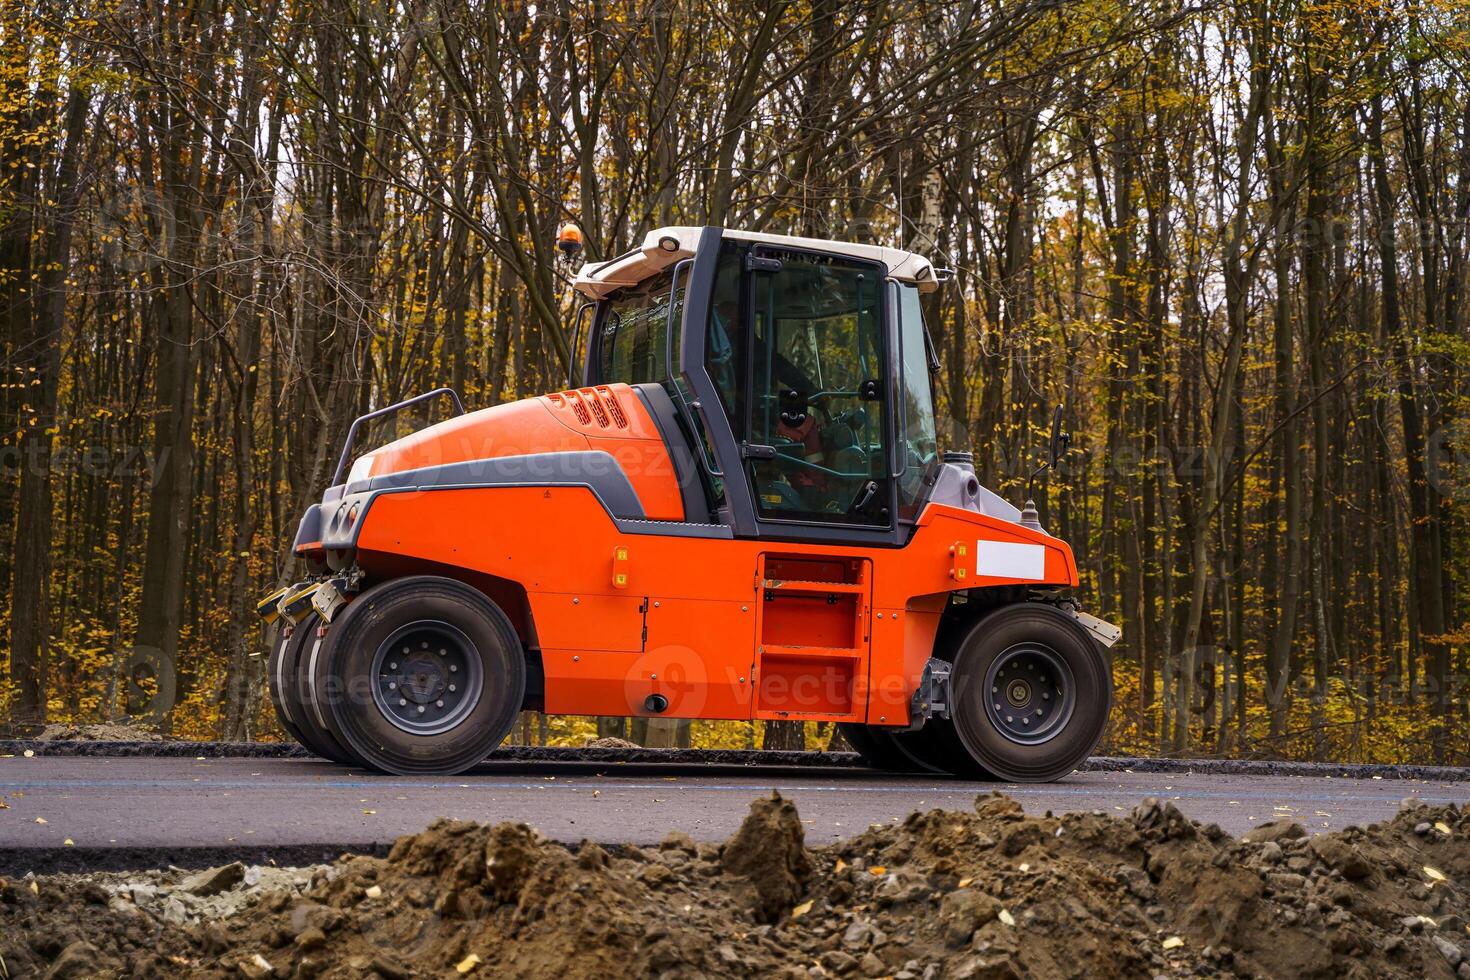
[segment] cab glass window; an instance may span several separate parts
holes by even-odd
[[[938,455],[930,365],[930,354],[918,288],[912,284],[896,283],[901,366],[900,459],[899,495],[901,516],[911,517],[923,497],[923,473]]]
[[[626,287],[611,294],[605,302],[599,321],[599,356],[600,378],[601,382],[650,383],[667,383],[669,375],[666,359],[668,352],[668,332],[671,320],[676,333],[682,315],[683,295],[686,276],[680,276],[677,292],[672,290],[673,269],[669,269],[634,286]],[[674,358],[678,357],[678,344],[674,345]]]
[[[884,279],[882,267],[837,256],[777,249],[757,249],[760,257],[779,261],[779,270],[756,270],[749,275],[751,317],[749,342],[750,384],[746,422],[747,442],[774,448],[774,457],[750,461],[758,513],[765,519],[831,522],[886,526],[890,523],[885,400],[888,392],[882,314]]]

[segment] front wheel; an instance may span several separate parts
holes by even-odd
[[[1101,739],[1113,701],[1111,677],[1104,651],[1073,619],[1056,608],[1042,603],[1022,603],[1001,608],[978,621],[954,654],[948,741],[956,751],[952,768],[965,774],[987,774],[1011,782],[1045,782],[1063,777],[1086,759]]]
[[[382,583],[353,600],[327,631],[312,682],[330,707],[329,729],[371,768],[399,775],[459,773],[483,761],[509,732],[521,707],[526,683],[526,665],[519,638],[503,612],[485,594],[458,581],[433,576],[414,576]]]

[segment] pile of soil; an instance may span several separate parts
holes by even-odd
[[[387,858],[345,857],[334,866],[250,883],[250,869],[213,869],[201,876],[154,881],[142,898],[118,875],[13,880],[0,886],[0,949],[10,976],[188,975],[263,977],[557,977],[890,977],[913,980],[1092,976],[1469,977],[1470,810],[1408,804],[1388,823],[1313,837],[1286,820],[1264,825],[1238,839],[1185,818],[1171,803],[1147,799],[1125,818],[1095,813],[1026,817],[1012,798],[986,793],[970,812],[931,810],[827,848],[807,849],[796,808],[778,796],[755,800],[742,828],[724,845],[701,844],[674,833],[656,847],[565,846],[545,841],[525,825],[438,821],[421,833],[400,839]],[[181,924],[159,911],[180,888],[206,889],[215,900],[238,892],[229,912],[216,917],[201,903]]]
[[[81,725],[80,724],[47,724],[33,737],[40,741],[84,741],[157,742],[165,741],[164,736],[149,727],[135,724],[117,724],[109,723]]]

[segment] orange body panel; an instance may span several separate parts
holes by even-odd
[[[442,465],[526,454],[592,450],[608,452],[623,469],[649,519],[683,521],[685,516],[677,478],[663,438],[637,394],[625,383],[563,392],[507,403],[448,419],[372,451],[372,476]]]
[[[1012,523],[958,508],[932,504],[922,513],[909,543],[901,549],[623,533],[588,489],[581,487],[488,487],[388,493],[377,496],[365,516],[357,544],[357,561],[368,573],[422,561],[519,582],[526,592],[545,675],[545,710],[552,713],[639,715],[650,693],[669,698],[668,716],[714,719],[796,718],[906,725],[910,699],[931,650],[948,591],[997,585],[1077,585],[1073,554],[1064,542]],[[1020,579],[980,575],[973,556],[984,541],[1044,547],[1044,577]],[[543,431],[515,437],[518,444],[548,451]],[[661,497],[627,469],[646,507]],[[394,466],[413,458],[412,449],[395,443]],[[563,406],[539,405],[548,416],[570,403],[562,394]],[[512,407],[543,424],[524,402]],[[566,424],[569,439],[585,436]]]

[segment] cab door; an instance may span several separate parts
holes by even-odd
[[[745,465],[759,521],[787,526],[788,533],[801,526],[885,529],[893,525],[893,489],[890,475],[891,429],[888,411],[891,377],[885,334],[885,270],[880,264],[829,254],[756,245],[750,255],[746,415],[742,421]]]

